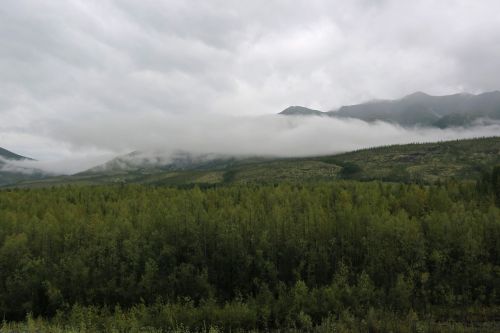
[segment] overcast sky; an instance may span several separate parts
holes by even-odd
[[[140,148],[154,139],[156,143],[168,142],[170,148],[187,135],[219,135],[218,141],[242,141],[251,134],[227,132],[228,127],[237,128],[233,116],[240,121],[254,123],[253,116],[275,114],[291,104],[326,110],[375,98],[397,98],[415,91],[444,94],[466,91],[475,93],[500,89],[500,2],[495,0],[386,1],[382,0],[337,1],[325,0],[290,1],[256,0],[249,1],[102,0],[3,0],[0,7],[0,146],[43,160],[105,156]],[[370,129],[373,133],[353,140],[367,142],[382,132],[375,126]],[[271,130],[290,126],[273,124],[262,126]],[[185,136],[175,137],[164,132],[179,131]],[[248,125],[239,129],[253,131],[260,126]],[[336,138],[317,136],[316,140]],[[197,137],[193,142],[204,142],[203,138]],[[262,134],[270,142],[273,136]]]

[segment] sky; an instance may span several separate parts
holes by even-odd
[[[229,152],[238,151],[290,155],[333,152],[375,144],[416,140],[422,141],[485,134],[477,129],[470,132],[405,130],[384,124],[366,124],[349,121],[287,120],[272,116],[290,105],[300,105],[325,111],[378,98],[399,98],[416,90],[438,95],[465,92],[477,93],[500,89],[500,2],[496,0],[423,0],[419,1],[361,0],[346,1],[316,0],[299,1],[267,0],[240,1],[134,0],[3,0],[0,12],[0,146],[62,168],[73,171],[116,155],[147,147]]]

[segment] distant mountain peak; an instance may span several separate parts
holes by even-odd
[[[33,159],[23,156],[19,155],[8,150],[0,147],[0,158],[6,159],[9,160],[31,160]]]
[[[402,98],[404,100],[415,99],[419,99],[423,98],[432,97],[432,96],[428,94],[421,91],[417,91]]]
[[[278,114],[287,115],[322,115],[325,113],[324,112],[317,110],[301,106],[290,106],[285,109]]]

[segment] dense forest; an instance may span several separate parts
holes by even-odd
[[[493,332],[499,329],[500,303],[500,171],[499,166],[476,182],[445,181],[434,185],[346,181],[324,182],[317,184],[256,184],[182,188],[136,185],[68,186],[40,189],[9,189],[0,191],[0,314],[4,321],[1,330],[7,332],[24,329],[60,331],[156,331],[272,331],[276,329],[325,332],[336,331],[469,331],[480,329]]]

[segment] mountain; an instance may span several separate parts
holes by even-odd
[[[28,157],[22,156],[0,147],[0,186],[11,185],[23,181],[28,181],[42,178],[46,175],[39,170],[34,169],[21,166],[15,163],[20,161],[27,160],[34,160]]]
[[[415,181],[429,183],[454,178],[465,180],[477,180],[483,170],[490,170],[495,166],[500,164],[500,137],[494,137],[433,143],[398,145],[366,149],[334,155],[298,158],[260,158],[252,157],[240,158],[217,156],[197,156],[181,153],[168,161],[157,158],[149,158],[161,162],[144,164],[129,161],[131,156],[123,156],[96,168],[71,176],[63,176],[22,182],[15,185],[22,187],[37,187],[72,184],[77,185],[118,184],[122,183],[178,186],[239,184],[292,182],[299,183],[345,179],[411,182]],[[144,154],[134,153],[131,158],[135,158]],[[123,168],[123,160],[128,161]]]
[[[138,173],[149,173],[171,171],[204,170],[214,170],[225,169],[237,163],[242,159],[247,160],[252,159],[247,157],[237,157],[218,154],[193,154],[182,151],[176,151],[172,153],[160,152],[142,152],[136,151],[129,154],[117,157],[101,165],[91,168],[76,175],[82,176],[105,173],[109,174]],[[256,160],[263,160],[266,158],[253,158]]]
[[[290,106],[284,110],[279,113],[279,114],[283,115],[294,116],[298,116],[317,115],[315,116],[321,115],[325,115],[325,113],[321,111],[307,108],[306,107],[298,106]]]
[[[0,147],[0,158],[10,160],[33,160],[31,159],[14,153],[10,151]],[[0,162],[1,163],[2,163],[1,159]]]
[[[432,96],[419,91],[397,100],[380,100],[354,105],[343,106],[337,110],[325,112],[304,112],[299,115],[323,115],[340,118],[355,118],[370,122],[377,121],[384,121],[408,127],[419,126],[426,126],[443,128],[454,127],[465,127],[477,124],[488,124],[500,121],[500,90],[476,95],[465,93],[442,96]],[[280,114],[290,115],[291,113],[280,112]]]

